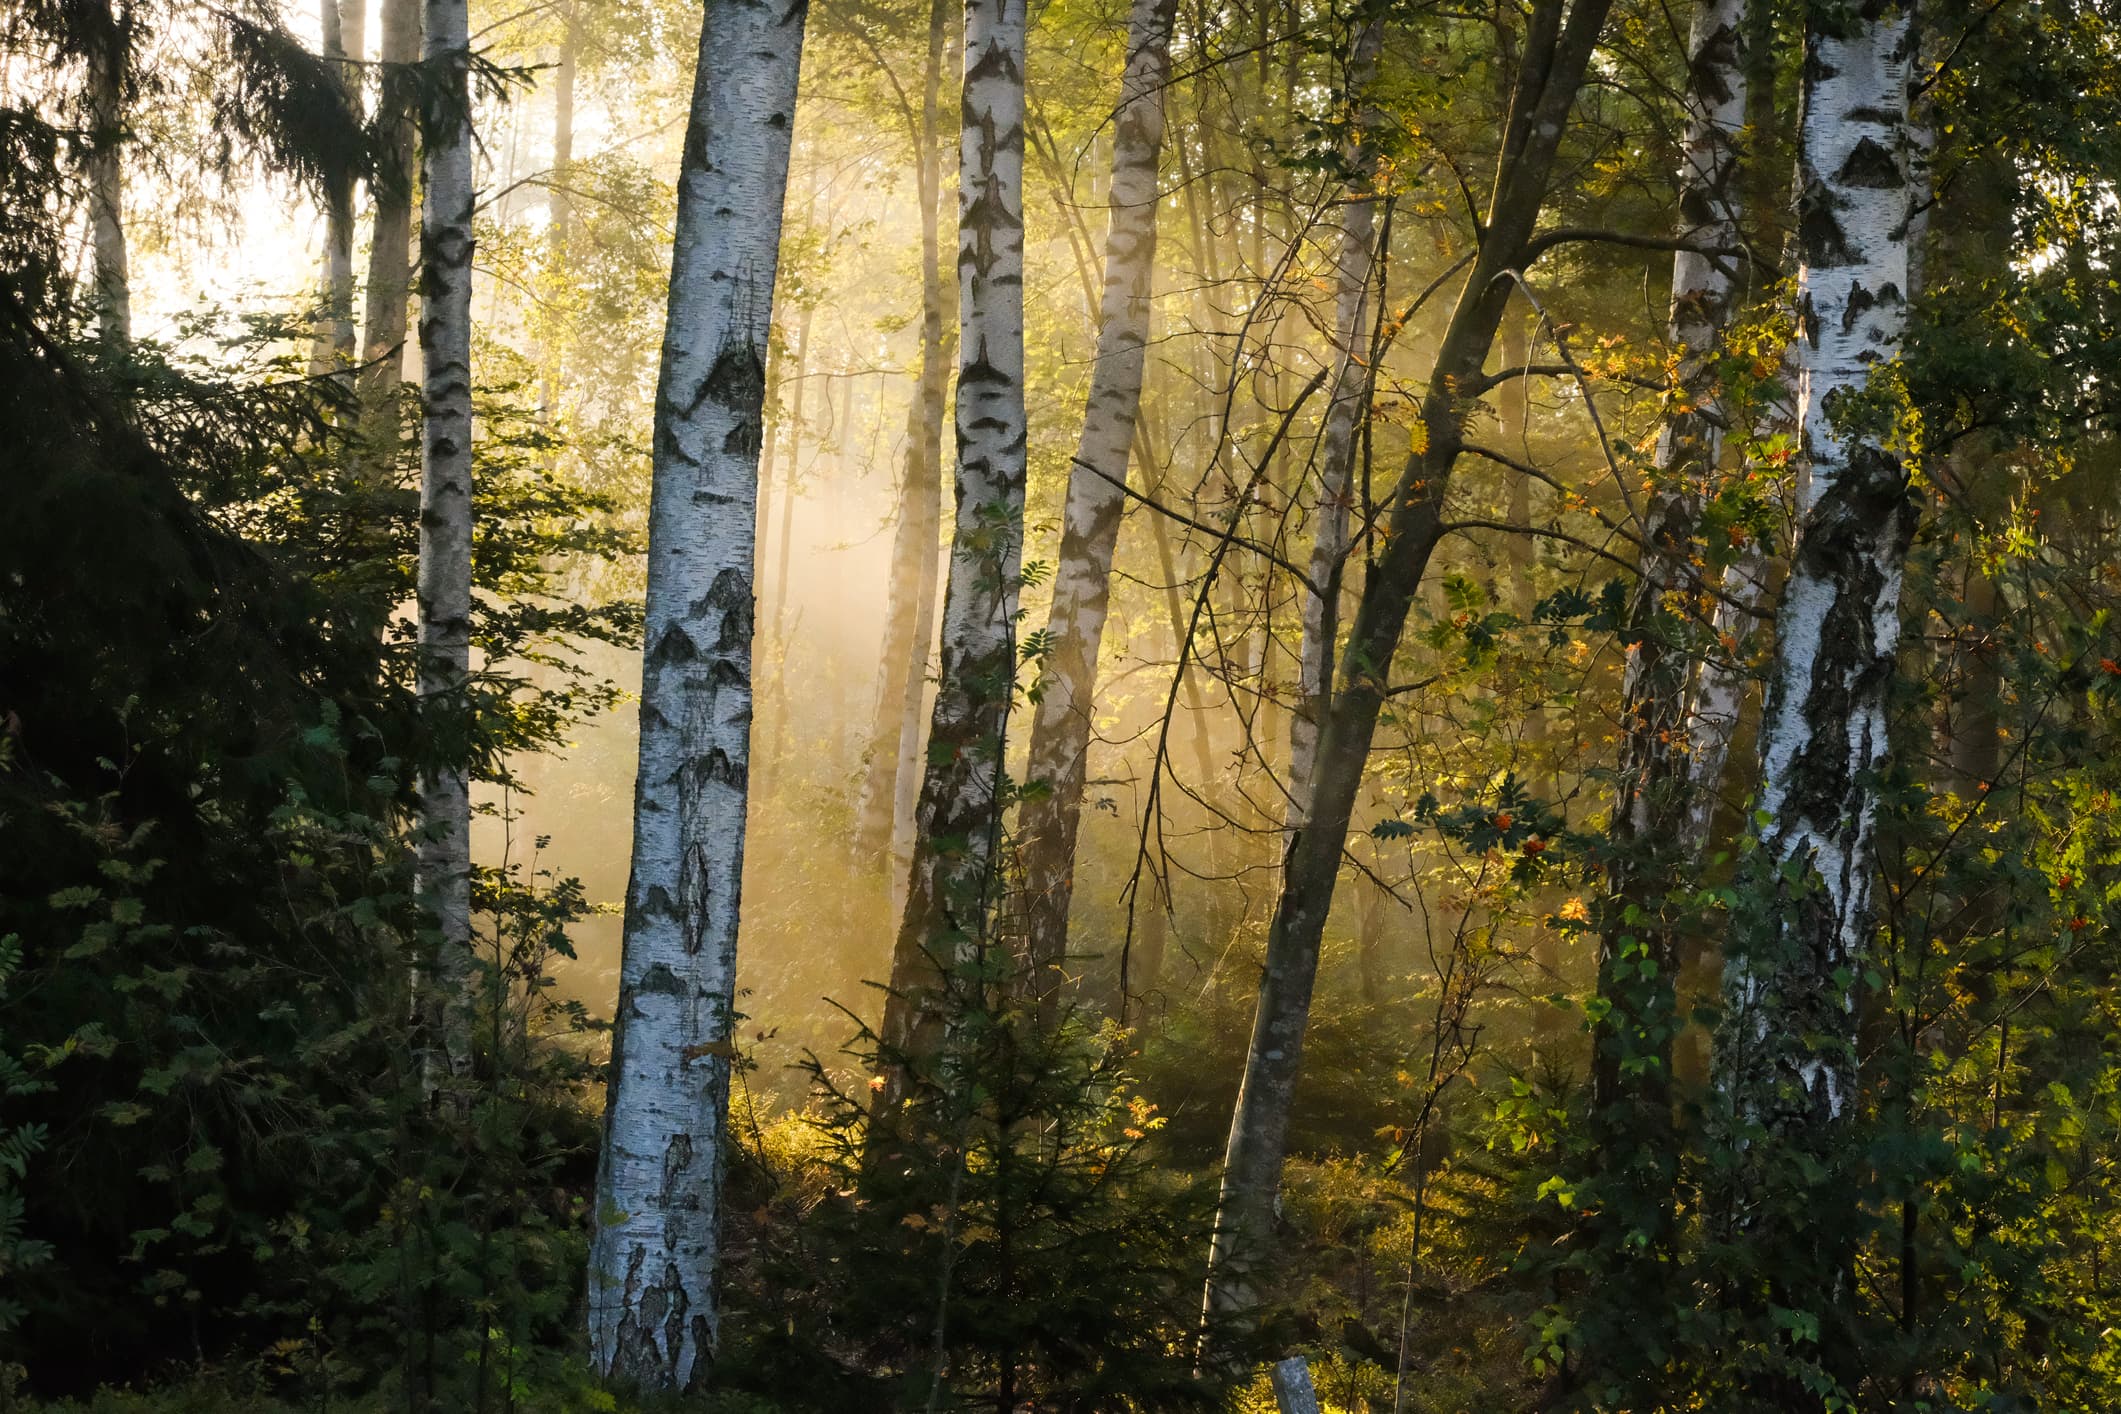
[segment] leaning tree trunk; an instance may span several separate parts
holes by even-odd
[[[704,12],[693,99],[681,170],[666,328],[655,416],[643,678],[633,849],[588,1292],[591,1363],[600,1379],[668,1393],[696,1387],[708,1366],[718,1328],[715,1282],[734,1013],[734,984],[750,755],[754,537],[769,331],[805,15],[804,7],[710,0]]]
[[[935,1053],[947,1009],[946,975],[967,944],[986,934],[1002,809],[1005,736],[1013,689],[1026,464],[1022,291],[1025,9],[1022,0],[966,0],[959,202],[960,361],[956,398],[956,512],[942,626],[940,678],[916,819],[916,839],[881,1031],[886,1063],[880,1105],[896,1105],[904,1079],[899,1061]]]
[[[1841,1149],[1856,1102],[1857,995],[1870,942],[1877,773],[1887,757],[1887,702],[1900,630],[1898,599],[1917,514],[1906,469],[1886,441],[1890,419],[1874,412],[1849,420],[1850,405],[1864,396],[1873,367],[1897,357],[1905,324],[1910,204],[1907,147],[1911,18],[1906,5],[1891,3],[1860,13],[1814,16],[1807,37],[1799,137],[1797,395],[1800,482],[1797,539],[1777,618],[1778,638],[1762,732],[1758,838],[1727,947],[1714,1076],[1732,1133],[1713,1196],[1719,1225],[1741,1244],[1758,1282],[1740,1281],[1741,1300],[1786,1304],[1795,1291],[1825,1317],[1819,1350],[1835,1360],[1858,1220]]]
[[[1541,0],[1532,10],[1482,239],[1441,340],[1420,410],[1427,438],[1389,490],[1379,556],[1364,585],[1339,673],[1340,685],[1322,719],[1310,812],[1290,844],[1268,938],[1258,1006],[1227,1146],[1205,1298],[1210,1311],[1248,1312],[1257,1304],[1249,1275],[1270,1252],[1272,1224],[1321,943],[1352,812],[1405,621],[1432,552],[1444,532],[1444,502],[1474,400],[1465,391],[1485,387],[1482,370],[1514,286],[1514,275],[1537,251],[1531,236],[1546,199],[1554,158],[1611,0],[1558,0]]]
[[[900,778],[917,770],[918,718],[932,639],[934,570],[941,511],[941,433],[946,401],[944,295],[940,256],[939,210],[941,171],[939,145],[942,70],[950,0],[931,3],[920,119],[913,137],[922,221],[922,316],[919,372],[908,415],[907,447],[896,513],[884,638],[866,766],[857,803],[855,841],[857,863],[897,871],[892,851]],[[907,750],[907,719],[912,718],[912,750]]]
[[[362,371],[357,382],[361,409],[372,424],[384,422],[404,373],[403,351],[411,276],[410,248],[418,75],[414,68],[422,48],[421,0],[382,0],[379,55],[381,70],[375,124],[378,145],[376,173],[372,183],[374,211],[361,345]],[[394,427],[383,426],[382,434],[394,434]]]
[[[1163,111],[1176,0],[1135,0],[1129,23],[1126,61],[1114,123],[1110,202],[1098,344],[1077,452],[1071,469],[1046,634],[1047,663],[1032,730],[1026,777],[1044,788],[1023,807],[1020,825],[1029,983],[1035,994],[1050,992],[1065,954],[1087,754],[1092,733],[1096,671],[1108,609],[1111,569],[1124,508],[1124,490],[1141,401],[1154,269]]]
[[[314,375],[346,368],[354,361],[356,346],[353,303],[354,181],[351,164],[342,164],[343,169],[328,176],[324,196],[326,228],[322,265],[322,305],[312,346],[308,370]],[[365,38],[365,0],[322,0],[322,55],[328,62],[349,113],[358,117],[360,109],[360,70]]]
[[[1302,614],[1298,699],[1290,724],[1290,752],[1285,829],[1299,829],[1308,811],[1316,759],[1318,724],[1329,701],[1344,566],[1350,549],[1350,501],[1360,434],[1368,416],[1373,380],[1368,345],[1371,311],[1369,296],[1376,253],[1374,185],[1376,156],[1366,140],[1377,124],[1377,113],[1360,97],[1373,78],[1382,39],[1382,19],[1373,13],[1358,34],[1349,63],[1349,85],[1359,104],[1355,138],[1343,155],[1350,179],[1336,251],[1335,356],[1338,366],[1322,439],[1319,489],[1313,509],[1313,541],[1308,567],[1309,587],[1300,587]]]
[[[419,336],[422,360],[421,490],[417,574],[418,691],[420,704],[441,742],[462,742],[470,661],[473,441],[470,363],[474,189],[469,90],[470,61],[467,0],[425,0],[426,64],[434,80],[426,112],[421,235],[422,297]],[[424,980],[424,1085],[431,1098],[443,1092],[461,1110],[471,1069],[470,832],[469,777],[459,751],[458,760],[431,766],[420,777],[418,882],[421,899],[436,919],[439,934],[431,972]]]
[[[93,265],[92,280],[100,337],[110,348],[124,348],[131,340],[131,323],[127,239],[124,227],[122,142],[124,78],[127,66],[126,41],[114,12],[107,5],[101,9],[87,74],[91,143],[86,165]]]

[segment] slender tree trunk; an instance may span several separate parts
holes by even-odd
[[[322,264],[322,303],[309,361],[309,373],[316,375],[350,366],[355,355],[353,248],[354,242],[354,185],[350,172],[330,179],[324,199],[326,227]],[[366,0],[322,0],[322,55],[330,64],[350,112],[359,115],[360,62],[363,57]]]
[[[1837,425],[1839,404],[1864,392],[1873,365],[1898,356],[1906,314],[1910,189],[1907,156],[1911,15],[1903,4],[1811,18],[1799,137],[1797,395],[1800,482],[1797,542],[1777,618],[1778,639],[1762,733],[1761,828],[1728,944],[1714,1062],[1717,1087],[1736,1133],[1711,1209],[1760,1277],[1740,1299],[1778,1302],[1791,1290],[1826,1316],[1818,1347],[1832,1370],[1850,1357],[1839,1323],[1858,1221],[1839,1142],[1855,1105],[1857,994],[1870,942],[1877,771],[1888,755],[1886,697],[1894,671],[1903,567],[1917,517],[1906,471],[1875,422]],[[1818,1398],[1777,1388],[1793,1408],[1818,1407]]]
[[[1286,830],[1299,829],[1307,813],[1316,759],[1318,724],[1329,701],[1344,566],[1350,547],[1350,509],[1361,430],[1368,418],[1374,372],[1369,366],[1370,290],[1376,254],[1374,183],[1376,159],[1366,140],[1378,117],[1362,95],[1374,76],[1383,31],[1381,15],[1372,13],[1357,36],[1348,65],[1348,85],[1359,110],[1355,137],[1342,158],[1350,173],[1336,253],[1335,355],[1338,367],[1323,430],[1319,489],[1313,509],[1313,540],[1307,574],[1316,591],[1299,586],[1302,608],[1298,701],[1291,718]]]
[[[1174,0],[1135,0],[1129,23],[1127,58],[1114,125],[1110,202],[1098,344],[1079,442],[1069,479],[1046,638],[1048,656],[1032,731],[1026,776],[1046,788],[1023,806],[1020,828],[1031,988],[1041,995],[1052,988],[1064,959],[1087,756],[1092,734],[1097,667],[1108,609],[1111,568],[1125,505],[1124,489],[1141,400],[1154,268],[1164,90],[1168,83]]]
[[[553,159],[546,200],[547,218],[546,247],[553,271],[564,278],[572,239],[573,215],[573,158],[576,94],[579,60],[579,32],[575,6],[571,3],[563,5],[561,38],[554,72]],[[556,420],[564,367],[562,348],[556,343],[547,353],[540,398],[541,417],[548,425]]]
[[[750,754],[754,538],[767,353],[805,14],[804,7],[708,0],[703,19],[691,113],[682,162],[667,318],[656,407],[640,739],[632,859],[588,1294],[591,1363],[599,1378],[659,1393],[698,1387],[719,1330],[715,1282],[731,1059],[735,969]]]
[[[917,183],[922,215],[922,308],[920,366],[908,414],[907,447],[896,515],[883,647],[867,760],[856,811],[856,860],[882,862],[896,875],[892,850],[901,777],[917,770],[918,721],[932,640],[934,571],[941,516],[941,434],[946,402],[945,298],[940,260],[939,212],[941,172],[939,145],[942,71],[951,3],[947,0],[931,3],[919,127],[915,134]],[[913,720],[912,752],[906,751],[908,718]]]
[[[124,349],[131,341],[131,312],[123,195],[124,87],[128,42],[115,13],[107,5],[102,8],[87,73],[89,115],[93,131],[87,164],[88,200],[93,256],[93,284],[100,337],[112,349]]]
[[[1321,942],[1353,808],[1404,623],[1431,554],[1444,532],[1444,500],[1460,450],[1469,401],[1460,390],[1478,383],[1546,197],[1555,155],[1611,0],[1576,0],[1564,19],[1562,0],[1540,0],[1531,12],[1525,55],[1513,96],[1482,241],[1441,340],[1420,412],[1428,437],[1388,493],[1385,532],[1355,615],[1336,693],[1321,724],[1310,813],[1290,845],[1268,941],[1257,1012],[1226,1152],[1206,1296],[1210,1310],[1250,1311],[1255,1302],[1248,1275],[1270,1250],[1272,1222]]]
[[[426,115],[421,243],[422,471],[417,574],[418,693],[422,708],[441,742],[461,741],[470,658],[473,503],[472,385],[470,363],[474,188],[469,92],[469,48],[467,0],[425,0],[426,62],[435,82]],[[427,771],[420,781],[419,891],[438,924],[439,937],[425,999],[426,1086],[431,1097],[442,1092],[461,1110],[472,1067],[469,774],[460,762]]]
[[[1000,824],[1007,718],[1013,694],[1026,461],[1022,292],[1025,9],[1021,0],[966,0],[959,200],[960,361],[955,408],[957,438],[956,515],[942,626],[940,684],[932,719],[905,910],[894,954],[881,1035],[889,1061],[935,1053],[945,1021],[944,973],[987,928]],[[895,1105],[901,1077],[893,1064],[879,1100]]]
[[[1740,290],[1736,140],[1746,120],[1745,0],[1697,0],[1690,31],[1686,127],[1679,183],[1679,237],[1697,247],[1675,254],[1667,340],[1678,353],[1677,388],[1660,430],[1641,528],[1643,547],[1626,627],[1621,759],[1608,831],[1607,892],[1600,905],[1597,995],[1604,1004],[1593,1028],[1591,1130],[1602,1198],[1586,1228],[1599,1276],[1590,1300],[1615,1311],[1655,1310],[1655,1285],[1668,1277],[1678,1148],[1673,1128],[1671,1077],[1678,1020],[1675,985],[1682,951],[1672,923],[1673,896],[1689,885],[1701,841],[1684,829],[1691,805],[1687,726],[1695,610],[1702,598],[1697,565],[1701,509],[1723,448],[1715,360]],[[1640,1346],[1624,1319],[1583,1353],[1605,1373],[1626,1381],[1660,1365],[1660,1331]]]
[[[381,76],[375,125],[379,141],[378,170],[373,184],[374,212],[361,349],[363,370],[357,382],[361,407],[378,434],[387,431],[392,400],[404,376],[403,346],[406,338],[411,272],[411,245],[418,76],[412,67],[420,58],[423,41],[421,0],[382,0],[379,47]]]
[[[1692,605],[1699,599],[1695,547],[1705,489],[1720,460],[1722,441],[1714,364],[1738,291],[1735,139],[1747,115],[1743,46],[1746,0],[1701,0],[1694,11],[1689,48],[1688,120],[1679,190],[1680,238],[1719,254],[1684,249],[1675,256],[1667,341],[1679,351],[1678,394],[1661,427],[1642,527],[1643,550],[1626,632],[1622,758],[1610,826],[1609,889],[1601,918],[1599,995],[1612,1006],[1594,1032],[1593,1107],[1608,1163],[1620,1164],[1620,1149],[1655,1166],[1671,1160],[1669,1087],[1675,942],[1661,918],[1699,850],[1683,828],[1690,802],[1686,723],[1692,657],[1687,646]]]

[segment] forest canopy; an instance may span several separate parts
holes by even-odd
[[[0,28],[0,1410],[1342,1411],[1346,1414],[2121,1410],[2121,516],[2121,14],[2085,0],[1126,0],[540,0],[4,0]]]

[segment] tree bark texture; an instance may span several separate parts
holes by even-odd
[[[919,129],[915,132],[917,185],[922,215],[922,306],[920,364],[907,422],[907,446],[896,513],[883,647],[865,769],[856,809],[856,859],[867,866],[898,870],[895,851],[901,780],[918,775],[921,707],[933,643],[936,560],[941,521],[942,428],[947,398],[945,308],[939,233],[941,81],[950,0],[931,3]]]
[[[717,1327],[716,1272],[731,1060],[736,956],[750,763],[755,532],[768,344],[806,11],[800,0],[709,0],[704,12],[690,119],[684,145],[667,316],[656,405],[643,675],[633,849],[589,1284],[590,1361],[599,1377],[650,1392],[695,1388],[712,1354]]]
[[[887,1062],[882,1104],[895,1104],[902,1075],[892,1060],[934,1054],[946,1020],[945,972],[986,933],[1003,799],[1005,730],[1013,693],[1027,446],[1024,392],[1023,243],[1024,64],[1027,18],[1024,0],[966,0],[959,206],[960,359],[956,395],[956,509],[941,631],[940,683],[932,715],[905,903],[881,1031]]]
[[[1897,357],[1905,324],[1910,206],[1908,123],[1911,17],[1905,5],[1887,4],[1860,11],[1814,13],[1808,30],[1798,156],[1797,415],[1800,442],[1797,539],[1777,618],[1777,645],[1762,728],[1758,837],[1727,946],[1713,1073],[1732,1134],[1715,1209],[1774,1288],[1814,1292],[1830,1312],[1846,1285],[1855,1218],[1835,1143],[1855,1102],[1858,986],[1870,939],[1877,773],[1888,756],[1886,701],[1900,635],[1899,593],[1917,515],[1906,469],[1887,441],[1891,420],[1860,404],[1874,367]]]
[[[435,80],[426,113],[421,242],[422,292],[419,332],[422,360],[421,488],[416,591],[419,701],[440,742],[463,742],[472,615],[473,459],[471,328],[474,186],[469,86],[468,12],[465,0],[425,0],[426,63]],[[425,1084],[430,1097],[445,1093],[460,1110],[471,1072],[470,777],[460,764],[425,771],[418,786],[422,832],[418,861],[419,896],[437,921],[439,936],[423,999]]]
[[[1175,0],[1135,0],[1129,22],[1127,57],[1114,124],[1109,216],[1097,350],[1078,446],[1070,473],[1048,622],[1043,690],[1035,710],[1026,776],[1046,789],[1026,802],[1020,817],[1027,941],[1033,990],[1050,991],[1064,960],[1087,757],[1094,726],[1097,667],[1108,610],[1111,571],[1125,504],[1124,490],[1141,401],[1154,269],[1164,91],[1168,83]]]
[[[1443,506],[1472,404],[1456,390],[1479,379],[1545,200],[1558,146],[1609,7],[1609,0],[1580,0],[1564,14],[1560,0],[1542,0],[1531,11],[1482,241],[1441,338],[1420,411],[1428,436],[1387,493],[1378,557],[1365,582],[1339,670],[1339,687],[1322,720],[1310,813],[1290,843],[1267,947],[1254,1026],[1228,1142],[1206,1296],[1210,1309],[1247,1311],[1256,1300],[1245,1274],[1267,1254],[1320,947],[1350,820],[1405,620],[1431,554],[1444,531]]]

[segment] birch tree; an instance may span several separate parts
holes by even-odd
[[[643,677],[633,850],[588,1290],[591,1362],[599,1378],[652,1391],[681,1391],[699,1384],[717,1337],[716,1271],[731,1064],[735,969],[750,757],[756,508],[768,341],[806,10],[804,6],[709,0],[704,13],[679,192],[667,318],[655,412]]]
[[[1658,439],[1641,527],[1643,547],[1625,633],[1622,758],[1608,835],[1613,848],[1600,930],[1599,997],[1611,1004],[1596,1028],[1591,1080],[1602,1161],[1612,1170],[1671,1163],[1669,1089],[1677,944],[1661,919],[1699,852],[1698,839],[1683,828],[1692,808],[1689,745],[1690,622],[1703,594],[1695,554],[1705,489],[1721,458],[1723,417],[1717,407],[1715,362],[1739,289],[1741,238],[1737,200],[1737,138],[1747,118],[1747,69],[1743,48],[1747,0],[1700,0],[1689,32],[1687,118],[1678,191],[1679,219],[1667,337],[1678,358],[1677,375]],[[1662,1186],[1653,1175],[1635,1174],[1655,1189]]]
[[[124,220],[122,143],[124,136],[124,95],[130,45],[116,10],[106,3],[97,7],[90,25],[87,70],[87,104],[91,135],[87,162],[89,223],[93,257],[92,278],[99,332],[106,345],[119,349],[130,343],[131,323],[128,246]]]
[[[423,714],[445,741],[455,735],[448,723],[465,712],[470,653],[473,458],[471,324],[474,191],[467,0],[424,0],[425,62],[433,77],[423,127],[421,254],[423,284],[419,333],[422,361],[421,487],[417,575],[417,688]],[[468,773],[460,763],[429,767],[419,781],[418,893],[439,927],[432,974],[425,980],[425,1084],[431,1098],[447,1087],[459,1108],[472,1063],[470,1031],[470,809]]]
[[[350,365],[356,350],[353,304],[354,182],[351,167],[342,167],[326,180],[324,194],[326,230],[322,262],[322,303],[309,364],[312,375]],[[358,117],[360,73],[365,47],[365,0],[322,0],[322,55],[329,64],[349,113]]]
[[[414,65],[421,53],[423,21],[421,0],[382,0],[379,42],[380,77],[375,124],[378,146],[376,172],[372,187],[374,205],[361,344],[362,371],[357,383],[363,414],[374,417],[404,376],[403,355],[411,278],[412,178],[417,136]]]
[[[932,714],[905,908],[894,950],[881,1036],[888,1057],[932,1053],[940,1039],[944,1016],[943,975],[965,943],[985,933],[1003,805],[1003,754],[1014,680],[1027,443],[1024,394],[1023,243],[1024,64],[1027,21],[1024,0],[966,0],[959,203],[959,368],[956,392],[956,510],[941,632],[940,683]],[[896,1103],[899,1078],[891,1067],[880,1101]]]
[[[1163,109],[1176,0],[1135,0],[1129,20],[1126,61],[1114,123],[1110,202],[1097,349],[1078,447],[1072,462],[1045,640],[1047,660],[1032,732],[1026,775],[1042,789],[1025,803],[1021,819],[1027,941],[1034,990],[1048,990],[1064,958],[1087,755],[1092,732],[1097,664],[1107,615],[1113,558],[1124,510],[1129,458],[1140,408],[1154,266]]]
[[[1762,731],[1758,838],[1726,957],[1714,1076],[1732,1128],[1718,1206],[1727,1231],[1739,1232],[1773,1302],[1784,1289],[1821,1293],[1830,1307],[1844,1291],[1855,1217],[1834,1155],[1855,1107],[1857,998],[1870,940],[1878,772],[1888,756],[1886,708],[1900,632],[1899,591],[1917,516],[1907,471],[1893,442],[1894,403],[1872,377],[1898,357],[1906,319],[1911,203],[1907,159],[1911,14],[1903,3],[1813,14],[1808,24],[1799,133],[1797,324],[1798,525],[1790,572],[1778,609],[1776,649]],[[1835,1360],[1836,1332],[1824,1333],[1821,1350]]]
[[[902,785],[917,780],[923,688],[933,647],[937,549],[941,520],[942,429],[946,400],[945,292],[940,261],[941,154],[940,135],[941,86],[950,3],[936,0],[930,6],[919,120],[913,127],[917,192],[921,203],[922,316],[919,372],[907,424],[907,446],[896,513],[885,628],[866,769],[856,807],[856,859],[885,861],[897,881]]]
[[[1321,942],[1352,812],[1402,631],[1430,556],[1446,531],[1445,498],[1464,440],[1464,422],[1476,396],[1493,385],[1482,371],[1513,290],[1515,273],[1548,246],[1534,240],[1533,229],[1546,203],[1554,161],[1584,74],[1603,27],[1610,0],[1542,0],[1532,8],[1480,241],[1439,343],[1419,409],[1427,440],[1407,461],[1380,506],[1379,555],[1363,586],[1333,700],[1322,715],[1310,810],[1291,840],[1268,938],[1254,1024],[1228,1140],[1206,1294],[1210,1310],[1247,1311],[1256,1302],[1247,1274],[1268,1251]]]
[[[1319,718],[1329,698],[1343,569],[1350,547],[1350,497],[1360,433],[1371,397],[1372,373],[1369,363],[1370,292],[1376,245],[1374,132],[1380,119],[1368,102],[1358,97],[1357,129],[1343,156],[1350,179],[1336,247],[1335,337],[1338,368],[1323,431],[1319,485],[1313,508],[1313,541],[1307,571],[1310,587],[1301,590],[1302,614],[1298,700],[1291,718],[1286,827],[1297,828],[1307,813],[1315,767]],[[1371,15],[1358,33],[1348,64],[1348,87],[1359,97],[1373,79],[1383,32],[1381,16]]]

